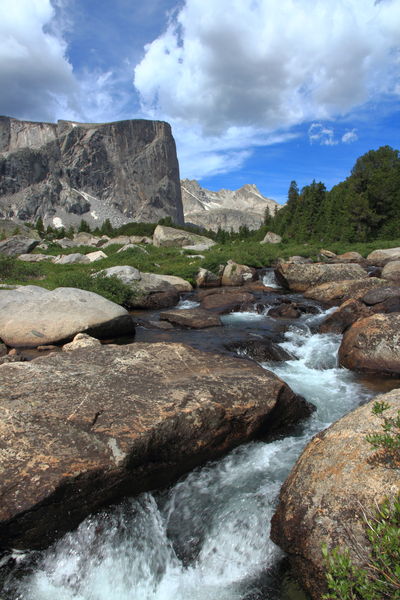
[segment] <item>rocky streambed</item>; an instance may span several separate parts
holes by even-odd
[[[286,578],[282,584],[282,552],[269,540],[270,523],[281,487],[299,453],[312,436],[375,394],[368,380],[338,366],[339,333],[319,332],[321,324],[335,309],[324,309],[318,302],[255,284],[235,299],[222,297],[206,310],[219,321],[211,327],[188,328],[174,313],[197,310],[206,297],[191,296],[168,316],[159,311],[133,314],[136,325],[135,342],[124,346],[107,345],[82,337],[61,351],[31,362],[6,364],[1,367],[6,391],[2,432],[8,450],[2,454],[4,477],[1,533],[6,546],[20,549],[20,553],[5,554],[3,597],[23,600],[52,598],[109,600],[186,598],[211,599],[284,599],[292,597]],[[31,550],[42,547],[83,521],[78,527],[44,552]],[[153,493],[209,459],[215,460],[197,468],[169,488]],[[123,504],[98,511],[124,497]],[[258,362],[235,357],[238,353]],[[290,554],[290,546],[279,540]],[[318,408],[312,413],[309,402]],[[393,377],[389,386],[397,387]]]

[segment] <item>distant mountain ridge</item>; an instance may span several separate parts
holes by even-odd
[[[262,195],[254,184],[247,184],[237,190],[222,189],[217,192],[202,188],[196,180],[181,180],[181,193],[185,222],[193,224],[217,231],[219,227],[226,230],[238,231],[239,227],[244,225],[251,229],[258,229],[263,223],[266,207],[272,215],[282,207],[277,202]]]

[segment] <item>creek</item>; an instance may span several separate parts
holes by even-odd
[[[296,596],[289,594],[283,554],[269,539],[269,525],[281,486],[304,446],[313,435],[375,394],[367,385],[350,372],[337,366],[337,353],[341,336],[314,333],[326,313],[307,314],[285,326],[267,317],[265,311],[233,313],[223,316],[224,327],[208,332],[170,332],[145,330],[137,336],[141,340],[174,339],[212,350],[224,339],[237,339],[241,336],[279,335],[279,343],[294,359],[279,363],[262,363],[263,367],[272,371],[318,408],[312,416],[285,437],[280,436],[272,441],[255,441],[239,447],[220,460],[193,471],[166,491],[143,494],[101,514],[87,518],[80,526],[45,552],[28,553],[17,556],[22,573],[10,577],[0,598],[20,600],[280,600],[305,597],[299,591]],[[190,300],[180,304],[183,310],[193,305]]]

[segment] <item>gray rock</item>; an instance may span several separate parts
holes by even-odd
[[[222,455],[239,444],[296,422],[307,414],[301,401],[282,380],[250,361],[199,351],[181,344],[161,343],[137,343],[123,346],[107,345],[56,353],[28,362],[0,366],[3,395],[0,400],[1,469],[0,538],[4,546],[16,548],[36,548],[45,546],[55,538],[74,528],[89,514],[121,499],[170,484],[190,469]]]
[[[155,230],[153,236],[153,244],[157,247],[171,247],[175,246],[180,247],[190,247],[190,249],[196,248],[196,252],[198,246],[202,246],[202,250],[207,249],[215,245],[214,241],[206,237],[181,230],[169,227],[158,225]]]
[[[140,271],[134,267],[130,266],[114,266],[116,267],[111,267],[98,272],[96,275],[102,274],[109,277],[114,276],[120,280],[127,285],[131,285],[136,286],[141,277]]]
[[[280,235],[274,233],[269,231],[265,236],[263,240],[259,243],[264,244],[268,243],[272,244],[276,244],[281,243],[282,239]]]
[[[382,266],[388,262],[394,260],[400,260],[400,249],[398,246],[397,248],[385,249],[379,249],[372,252],[367,256],[367,260],[373,265]]]
[[[137,244],[129,243],[117,250],[117,253],[121,253],[126,251],[129,250],[137,250],[143,253],[148,254],[148,251]]]
[[[85,255],[87,259],[88,259],[90,263],[99,261],[100,260],[107,258],[107,255],[101,250],[99,250],[94,252],[88,253]]]
[[[175,145],[169,124],[163,122],[143,120],[131,120],[100,124],[89,124],[61,121],[56,124],[26,122],[7,117],[0,117],[0,174],[0,216],[32,221],[41,216],[47,224],[70,225],[78,225],[83,217],[91,226],[99,226],[107,217],[115,227],[134,220],[156,223],[160,218],[170,216],[175,223],[183,224],[183,218],[178,165]]]
[[[188,328],[199,329],[218,326],[222,325],[220,318],[215,314],[213,314],[201,308],[192,308],[194,309],[176,310],[172,310],[160,313],[159,318],[173,324]]]
[[[101,347],[101,342],[97,339],[84,333],[78,333],[71,342],[63,345],[62,350],[66,352],[70,352],[82,348],[86,348]]]
[[[0,254],[3,254],[7,256],[14,257],[23,254],[27,254],[31,252],[39,243],[39,241],[35,239],[31,239],[20,235],[16,235],[6,239],[6,240],[0,242]]]
[[[182,201],[185,218],[185,222],[216,231],[220,228],[229,231],[238,231],[241,226],[246,226],[251,230],[259,228],[263,224],[266,208],[272,215],[282,207],[273,200],[265,197],[261,194],[255,185],[248,184],[237,190],[222,190],[215,192],[202,188],[196,180],[181,180]]]
[[[54,257],[52,255],[36,254],[22,254],[17,257],[19,261],[20,260],[24,262],[38,262],[49,261],[49,262],[53,261]]]
[[[279,283],[296,292],[303,292],[310,288],[324,283],[365,278],[368,276],[366,271],[358,264],[323,264],[319,263],[313,264],[285,263],[280,263],[275,270],[275,274]]]
[[[87,256],[80,253],[72,253],[67,255],[56,256],[53,260],[53,264],[59,264],[63,265],[68,264],[88,264],[91,262]]]
[[[256,276],[256,270],[253,268],[246,265],[242,265],[235,262],[231,260],[229,260],[222,274],[221,285],[226,286],[239,286],[243,285],[247,282],[253,281]]]
[[[17,235],[21,235],[27,237],[31,239],[36,239],[40,241],[40,236],[37,231],[23,224],[22,222],[9,219],[0,219],[0,236],[7,238]]]
[[[34,347],[71,340],[78,332],[85,332],[100,338],[107,338],[130,334],[134,331],[131,317],[125,309],[95,293],[73,288],[58,288],[52,291],[48,291],[34,286],[20,287],[14,290],[0,290],[0,338],[10,347]]]
[[[384,267],[381,275],[384,279],[395,282],[400,283],[400,260],[394,260],[387,263]]]
[[[368,305],[375,305],[384,301],[390,298],[396,297],[400,296],[400,287],[398,286],[394,287],[390,286],[384,286],[368,291],[362,298],[363,302]]]

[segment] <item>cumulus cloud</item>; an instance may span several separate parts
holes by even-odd
[[[329,145],[338,143],[329,127],[321,126],[321,121],[344,115],[380,94],[394,94],[398,80],[399,65],[396,61],[396,51],[399,47],[398,26],[400,19],[400,3],[389,0],[382,2],[350,0],[237,0],[186,0],[182,8],[172,15],[165,32],[146,47],[144,59],[135,67],[134,83],[140,95],[144,114],[181,124],[183,131],[196,126],[205,140],[225,136],[230,129],[253,131],[258,137],[280,131],[293,131],[293,126],[314,122],[309,131],[311,141]],[[349,142],[354,140],[355,133],[348,132],[342,141]]]
[[[348,131],[342,136],[341,141],[344,143],[352,143],[358,140],[358,136],[356,132],[356,129],[351,129],[353,130]]]
[[[313,123],[308,130],[308,134],[310,143],[318,143],[321,145],[325,145],[330,146],[335,145],[339,142],[335,138],[333,129],[323,125],[320,123]]]
[[[53,120],[61,109],[72,108],[71,103],[77,88],[71,65],[65,57],[66,45],[61,35],[51,28],[51,24],[55,17],[55,10],[49,0],[2,0],[2,14],[0,22],[0,87],[1,91],[0,106],[1,113],[7,115],[17,115],[23,118]]]

